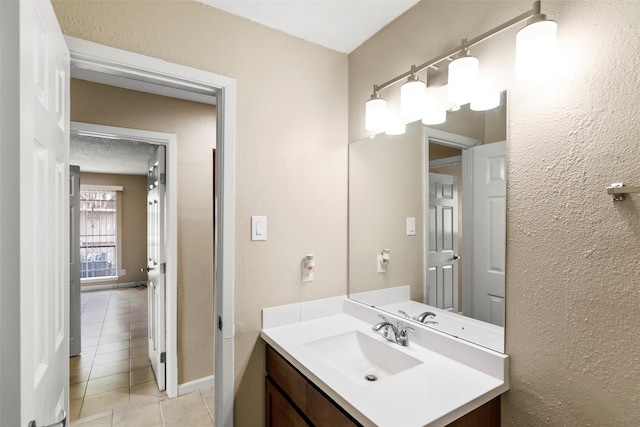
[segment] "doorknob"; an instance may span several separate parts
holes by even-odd
[[[155,269],[152,267],[143,267],[142,269],[141,267],[141,272],[147,272],[147,273]]]
[[[462,258],[458,255],[456,254],[455,254],[453,256],[453,260],[457,260]]]
[[[61,421],[59,421],[53,424],[46,426],[41,426],[44,427],[66,427],[67,423],[67,414],[66,412],[63,408],[61,411],[61,417],[62,417]],[[37,421],[33,420],[29,422],[28,427],[38,427],[36,422]]]

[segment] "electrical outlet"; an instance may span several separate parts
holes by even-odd
[[[126,269],[121,269],[120,272],[120,276],[125,276],[126,274]]]

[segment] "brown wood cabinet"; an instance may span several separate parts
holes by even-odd
[[[266,383],[266,427],[294,427],[305,426],[328,427],[351,427],[362,426],[358,422],[311,382],[271,347],[267,344],[266,357],[267,372]],[[448,425],[448,427],[500,427],[500,398],[499,396]]]

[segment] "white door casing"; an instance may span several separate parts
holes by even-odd
[[[429,173],[428,202],[429,219],[428,238],[428,281],[429,293],[428,303],[433,306],[458,312],[458,202],[458,188],[457,177],[449,175],[434,173]]]
[[[80,168],[77,166],[70,166],[69,183],[69,213],[70,217],[69,222],[70,227],[69,234],[69,288],[70,292],[69,303],[70,320],[69,321],[69,337],[70,357],[79,355],[81,351],[81,274],[80,251],[80,185]]]
[[[20,394],[21,426],[27,426],[33,420],[38,426],[56,423],[68,412],[69,344],[68,340],[69,326],[69,191],[69,53],[50,2],[20,1],[19,9],[20,41],[20,213],[20,318],[21,385]]]
[[[504,326],[505,300],[505,266],[506,244],[506,141],[474,147],[472,150],[473,168],[473,201],[474,205],[473,228],[473,317],[500,326]]]
[[[165,286],[166,280],[165,221],[165,187],[166,179],[165,156],[165,147],[159,144],[148,163],[147,194],[147,240],[148,308],[148,346],[149,358],[160,390],[165,390],[165,384],[166,372],[165,367],[166,357]]]

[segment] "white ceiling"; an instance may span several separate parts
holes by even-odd
[[[359,46],[377,32],[417,3],[420,0],[196,0],[203,3],[262,24],[267,26],[340,52],[349,53]]]
[[[148,168],[148,160],[154,152],[157,146],[143,142],[118,139],[111,139],[80,135],[72,133],[70,139],[70,164],[80,166],[81,172],[139,175],[146,175]]]

